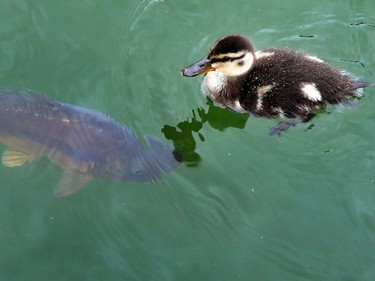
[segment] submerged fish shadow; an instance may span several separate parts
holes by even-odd
[[[56,197],[64,197],[74,193],[86,186],[95,177],[113,180],[128,180],[145,183],[155,181],[176,169],[180,164],[177,158],[178,154],[172,145],[150,135],[140,137],[136,134],[134,129],[123,125],[103,113],[90,109],[56,101],[43,94],[30,90],[21,92],[5,89],[0,89],[0,142],[8,147],[1,157],[1,163],[7,167],[19,167],[40,157],[46,157],[54,164],[64,169],[63,176],[54,192]]]

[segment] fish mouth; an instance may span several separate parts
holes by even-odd
[[[207,57],[206,57],[184,68],[181,72],[182,75],[186,77],[192,77],[204,74],[211,71],[215,70],[215,69],[211,64],[211,60]]]

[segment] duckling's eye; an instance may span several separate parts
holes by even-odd
[[[229,61],[232,59],[230,57],[226,56],[225,56],[221,59],[225,62]]]

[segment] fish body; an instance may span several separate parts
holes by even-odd
[[[132,129],[123,126],[111,118],[99,112],[85,108],[59,102],[35,91],[27,90],[21,93],[5,89],[0,89],[0,141],[12,149],[5,151],[2,158],[2,163],[8,167],[20,166],[38,157],[45,156],[52,162],[64,169],[64,174],[60,183],[55,192],[55,196],[66,196],[78,190],[91,181],[93,177],[121,180],[130,180],[142,182],[147,182],[155,180],[178,167],[179,163],[175,158],[173,146],[164,143],[152,136],[145,136],[149,147],[145,146]]]

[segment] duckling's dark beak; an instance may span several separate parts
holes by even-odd
[[[191,65],[184,68],[181,72],[182,75],[188,77],[192,77],[203,74],[207,73],[207,72],[215,70],[215,68],[211,66],[211,62],[209,58],[206,57]]]

